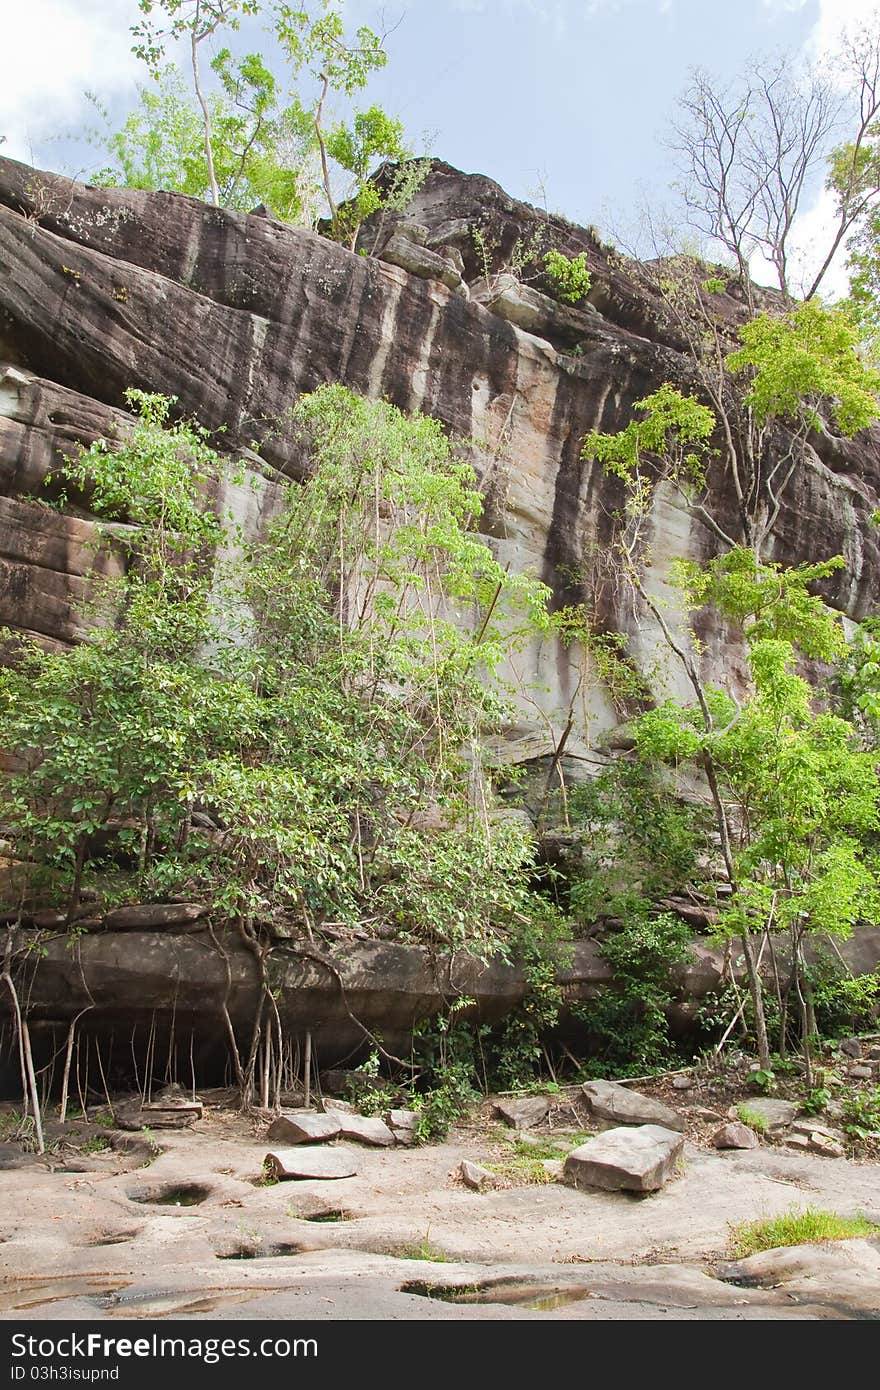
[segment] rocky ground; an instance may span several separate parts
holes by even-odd
[[[227,1319],[813,1319],[880,1318],[880,1237],[780,1249],[733,1261],[731,1226],[811,1206],[880,1223],[880,1155],[867,1144],[836,1157],[835,1126],[786,1113],[748,1149],[717,1150],[712,1137],[736,1114],[737,1094],[727,1081],[697,1074],[637,1088],[678,1110],[684,1131],[684,1155],[661,1190],[648,1194],[575,1188],[560,1180],[565,1154],[613,1122],[596,1114],[578,1087],[554,1094],[546,1117],[527,1116],[527,1131],[504,1124],[491,1097],[439,1145],[368,1147],[342,1137],[307,1150],[351,1160],[354,1177],[273,1181],[263,1161],[273,1147],[266,1116],[245,1116],[211,1095],[191,1128],[130,1132],[84,1120],[47,1124],[48,1153],[40,1158],[10,1140],[0,1146],[5,1214],[0,1242],[0,1318],[17,1320],[221,1317]],[[487,1169],[482,1190],[470,1189],[461,1178],[462,1161]]]

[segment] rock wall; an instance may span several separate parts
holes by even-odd
[[[485,529],[501,560],[544,579],[560,605],[591,597],[603,626],[628,633],[633,652],[650,662],[659,642],[651,624],[636,618],[628,594],[607,581],[612,515],[622,504],[620,486],[580,456],[585,433],[624,427],[636,401],[666,381],[689,382],[688,358],[656,302],[625,273],[594,234],[512,200],[493,182],[437,164],[404,217],[364,229],[358,255],[312,233],[167,194],[93,188],[0,159],[0,624],[62,646],[80,636],[95,557],[95,522],[86,509],[51,510],[44,482],[60,455],[124,427],[123,392],[130,386],[169,394],[219,436],[219,447],[245,459],[250,476],[215,500],[256,534],[275,503],[274,475],[301,476],[303,464],[284,418],[297,395],[329,381],[437,417],[457,435],[472,439],[486,502]],[[95,1029],[155,1020],[167,1039],[181,1021],[217,1039],[225,1002],[237,1027],[251,1017],[257,984],[247,953],[233,949],[231,966],[200,932],[139,933],[104,930],[71,948],[62,937],[50,940],[26,987],[34,1024],[50,1038],[83,1008]],[[854,619],[876,607],[880,590],[878,535],[868,516],[880,503],[880,430],[852,442],[823,438],[800,471],[780,520],[777,559],[793,562],[844,553],[850,565],[828,597]],[[349,949],[343,962],[347,1000],[361,1020],[396,1039],[451,994],[472,993],[485,1018],[499,1017],[522,994],[522,979],[506,966],[438,965],[413,949],[384,944]],[[576,765],[594,763],[619,718],[597,680],[581,681],[580,657],[546,640],[522,654],[512,674],[528,696],[503,742],[508,758],[525,761],[552,754],[572,704],[577,722],[566,752]],[[285,955],[283,947],[273,953],[289,1028],[313,1025],[328,1057],[364,1043],[331,971]],[[585,253],[594,283],[585,308],[565,307],[504,271],[512,255],[538,235],[569,254]],[[670,559],[710,554],[711,540],[661,487],[653,498],[650,588],[664,596]],[[607,974],[591,943],[579,943],[566,988],[581,998]],[[712,625],[702,633],[707,674],[731,657],[730,634]],[[698,995],[718,973],[704,953],[685,989]],[[482,228],[489,257],[479,256],[471,230]],[[103,551],[99,564],[110,571],[122,562]],[[717,505],[732,505],[719,479]],[[734,322],[741,308],[732,297],[726,308]]]
[[[580,456],[586,431],[622,428],[637,400],[667,380],[688,382],[688,361],[656,302],[623,271],[593,233],[511,200],[494,182],[437,164],[403,217],[365,229],[359,255],[305,230],[222,210],[177,195],[93,188],[0,159],[0,363],[0,621],[62,643],[75,639],[90,560],[91,519],[50,513],[34,504],[56,453],[107,430],[128,386],[172,394],[208,428],[223,429],[221,448],[251,454],[255,468],[298,475],[302,466],[283,416],[297,395],[328,381],[440,418],[455,434],[474,439],[487,504],[485,526],[501,559],[548,582],[559,603],[579,601],[589,590],[603,626],[629,632],[633,650],[649,659],[658,643],[651,624],[635,618],[629,596],[606,581],[611,515],[622,503],[618,484]],[[844,552],[850,565],[829,597],[854,618],[875,607],[880,589],[878,533],[867,521],[880,496],[880,432],[873,430],[853,442],[825,439],[799,474],[780,523],[777,559],[791,561]],[[551,753],[575,692],[577,727],[568,752],[589,759],[618,717],[596,681],[579,684],[579,657],[546,640],[521,657],[514,675],[530,696],[506,741],[511,759]],[[511,253],[537,236],[570,254],[586,253],[594,286],[583,310],[564,306],[502,273]],[[653,505],[650,587],[665,595],[668,563],[676,554],[707,555],[712,538],[660,489]],[[272,489],[254,501],[247,486],[231,502],[256,527]],[[729,646],[729,634],[713,628],[703,634],[709,668]],[[492,263],[477,255],[471,228],[481,227]]]

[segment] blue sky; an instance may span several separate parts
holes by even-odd
[[[663,140],[690,69],[698,65],[729,81],[749,60],[772,51],[790,53],[791,61],[828,52],[836,27],[869,14],[875,0],[381,0],[345,0],[350,22],[390,29],[388,67],[376,77],[367,94],[401,117],[417,143],[427,133],[431,153],[469,171],[488,174],[514,194],[611,233],[624,227],[640,197],[661,203],[675,172]],[[135,99],[135,85],[144,76],[131,54],[128,27],[138,15],[135,0],[0,0],[5,67],[0,93],[0,152],[73,173],[89,153],[53,140],[53,135],[76,131],[92,120],[82,92],[91,87],[121,116]],[[265,46],[267,39],[258,26],[248,47]]]

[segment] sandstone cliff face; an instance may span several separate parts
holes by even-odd
[[[440,418],[454,433],[474,439],[487,504],[485,525],[502,560],[545,579],[561,603],[592,597],[601,625],[630,633],[632,652],[649,657],[657,642],[650,623],[635,618],[628,593],[606,582],[611,515],[621,505],[619,486],[579,454],[587,430],[622,428],[636,401],[666,380],[688,382],[688,361],[656,302],[621,270],[593,233],[511,200],[494,182],[437,164],[403,217],[365,229],[360,255],[265,217],[229,213],[175,195],[91,188],[0,159],[0,587],[0,621],[62,643],[76,638],[90,563],[90,517],[54,514],[34,504],[56,454],[113,426],[127,386],[172,394],[209,429],[223,429],[221,449],[251,454],[256,471],[298,474],[302,465],[283,419],[295,396],[328,381]],[[880,493],[880,431],[871,431],[854,442],[825,440],[800,472],[781,521],[776,559],[794,561],[842,552],[850,565],[830,597],[856,619],[876,605],[880,583],[877,530],[867,523]],[[573,698],[577,724],[568,751],[586,758],[619,719],[596,681],[581,682],[578,656],[546,641],[519,658],[513,676],[528,696],[507,741],[509,757],[528,758],[551,752]],[[513,253],[536,237],[573,255],[585,251],[594,282],[585,310],[562,306],[503,272]],[[674,556],[710,554],[712,538],[660,489],[653,506],[650,587],[664,594],[667,565]],[[272,501],[270,484],[224,499],[253,528]],[[716,664],[729,635],[709,628],[704,660]],[[481,228],[490,255],[478,256],[471,228]]]
[[[612,515],[623,503],[618,485],[580,457],[585,433],[624,427],[635,402],[667,380],[688,384],[688,358],[656,301],[624,273],[593,233],[515,202],[492,182],[437,164],[404,217],[364,229],[359,255],[305,231],[166,194],[91,188],[0,159],[0,623],[54,644],[70,644],[81,634],[95,556],[95,522],[86,511],[47,509],[44,482],[61,454],[125,427],[123,392],[130,386],[177,396],[182,410],[220,434],[217,447],[245,459],[250,476],[215,500],[255,534],[278,496],[272,478],[303,471],[284,415],[298,395],[329,381],[439,418],[455,434],[472,439],[486,501],[485,528],[502,561],[543,578],[561,605],[589,598],[603,627],[628,633],[632,654],[650,662],[658,635],[635,611],[626,589],[609,582]],[[246,953],[229,941],[232,975],[197,935],[109,933],[83,937],[74,954],[59,936],[28,985],[28,998],[49,1034],[87,1006],[96,1027],[190,1024],[215,1046],[225,1000],[238,1028],[253,1013],[256,985]],[[851,441],[823,439],[798,474],[780,521],[776,558],[789,563],[844,553],[849,566],[828,597],[854,619],[876,607],[880,593],[878,532],[867,519],[880,502],[880,430]],[[519,656],[511,674],[522,693],[519,718],[503,740],[507,757],[524,761],[552,754],[569,715],[576,721],[566,749],[573,771],[602,759],[601,746],[621,717],[576,653],[547,640]],[[367,946],[344,965],[346,989],[360,1016],[397,1038],[450,994],[449,983],[411,949]],[[332,978],[298,963],[285,975],[286,1024],[314,1028],[328,1056],[341,1056],[362,1040]],[[509,261],[538,235],[570,255],[585,252],[594,283],[585,309],[565,307],[508,274]],[[654,496],[648,588],[663,596],[671,559],[711,554],[712,538],[660,488]],[[488,1017],[498,1017],[523,991],[516,971],[470,968],[465,986]],[[583,942],[567,987],[573,998],[586,997],[605,970]],[[707,674],[736,658],[728,632],[711,625],[702,633]],[[719,479],[715,501],[721,518],[732,505]],[[481,228],[488,256],[478,255],[472,228]],[[122,561],[102,551],[99,565],[110,571]]]

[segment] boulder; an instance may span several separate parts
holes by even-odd
[[[551,1100],[546,1097],[526,1097],[519,1099],[507,1100],[495,1103],[493,1108],[495,1115],[508,1125],[515,1129],[527,1129],[544,1121],[551,1107]]]
[[[308,1110],[283,1112],[273,1123],[267,1133],[267,1139],[293,1145],[320,1143],[340,1136],[343,1116],[341,1112],[321,1114]]]
[[[684,1139],[680,1133],[658,1125],[647,1124],[636,1127],[620,1127],[608,1130],[575,1149],[566,1158],[563,1171],[564,1181],[580,1189],[597,1188],[614,1191],[650,1192],[661,1189],[670,1177],[683,1151]]]
[[[341,1137],[371,1146],[386,1147],[394,1145],[396,1136],[380,1117],[367,1117],[357,1114],[339,1112],[333,1117],[339,1120]]]
[[[144,1129],[182,1129],[190,1127],[203,1116],[203,1106],[201,1100],[191,1101],[182,1096],[173,1095],[166,1098],[160,1097],[151,1102],[124,1104],[115,1108],[115,1120],[120,1129],[128,1131],[138,1131]]]
[[[386,1113],[385,1119],[394,1136],[396,1143],[408,1146],[414,1144],[416,1139],[416,1127],[418,1119],[418,1114],[415,1110],[401,1109],[393,1109]]]
[[[291,1149],[278,1147],[267,1151],[263,1165],[278,1179],[303,1179],[334,1180],[357,1176],[358,1166],[352,1155],[341,1148],[313,1148],[305,1149],[298,1147]]]
[[[757,1118],[763,1130],[771,1134],[781,1133],[790,1127],[797,1115],[800,1107],[797,1103],[770,1097],[758,1097],[744,1102],[740,1109]]]
[[[495,1174],[481,1165],[466,1160],[461,1162],[458,1169],[458,1176],[465,1186],[473,1190],[480,1191],[497,1186],[497,1180]]]
[[[732,1121],[720,1127],[713,1135],[711,1142],[715,1148],[722,1150],[748,1150],[758,1146],[759,1140],[755,1132],[746,1125],[739,1121]]]
[[[685,1131],[685,1118],[667,1105],[612,1081],[598,1080],[583,1083],[582,1091],[592,1114],[616,1125],[654,1125],[677,1131]]]
[[[177,903],[173,904],[148,904],[127,906],[114,909],[107,913],[104,919],[105,926],[111,930],[157,930],[169,927],[176,927],[196,921],[206,916],[208,909],[205,904],[193,903]]]
[[[467,287],[463,285],[461,274],[447,259],[397,231],[390,239],[380,254],[384,262],[395,265],[420,278],[437,280],[454,290],[461,290],[467,293]]]

